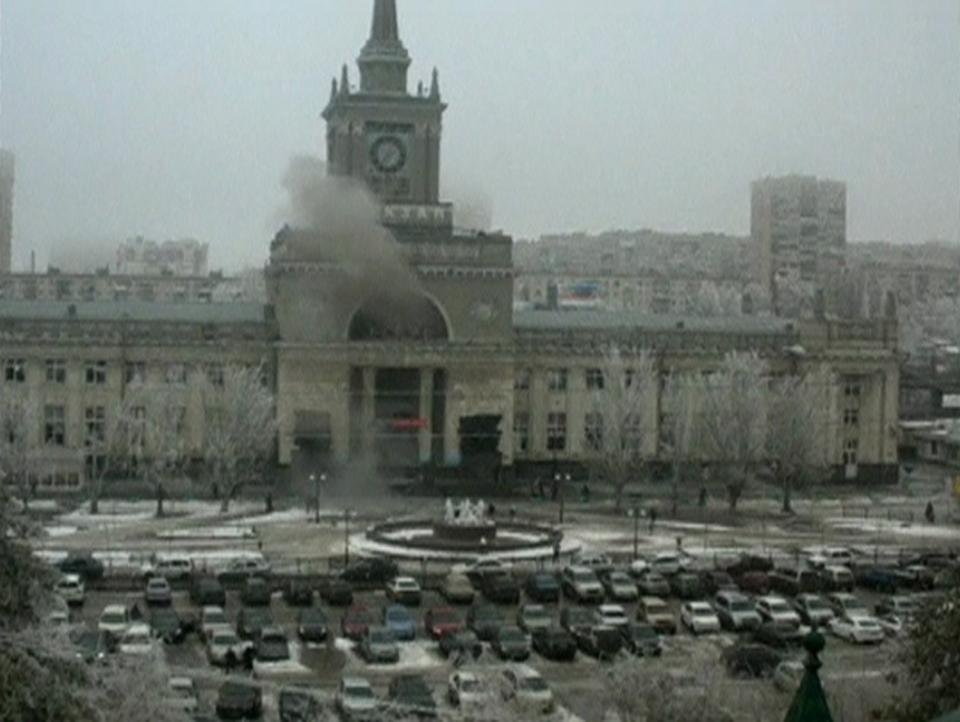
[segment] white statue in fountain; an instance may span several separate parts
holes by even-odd
[[[467,499],[456,502],[448,498],[445,503],[445,523],[454,526],[478,526],[486,523],[487,504],[481,500],[473,501]]]

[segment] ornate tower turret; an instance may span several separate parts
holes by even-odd
[[[407,73],[411,60],[399,37],[396,0],[375,0],[370,37],[363,48],[358,60],[361,76],[361,91],[369,93],[396,93],[407,94]]]

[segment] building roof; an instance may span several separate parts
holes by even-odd
[[[264,305],[256,303],[174,303],[130,301],[70,302],[45,300],[0,300],[0,320],[31,320],[54,321],[60,320],[99,321],[107,322],[124,320],[206,324],[230,324],[263,323],[265,319]]]
[[[653,314],[627,310],[615,311],[595,309],[561,310],[527,310],[521,309],[514,312],[514,328],[521,331],[589,331],[644,330],[657,332],[680,331],[711,333],[762,335],[785,335],[793,332],[794,326],[790,321],[778,318],[751,316],[725,317],[700,317],[669,314]]]

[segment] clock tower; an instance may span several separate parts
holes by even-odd
[[[348,67],[344,66],[340,80],[333,79],[330,100],[323,114],[327,124],[327,161],[329,174],[362,180],[386,205],[435,205],[439,203],[440,140],[443,113],[446,107],[441,100],[438,75],[435,69],[429,91],[420,83],[415,94],[408,93],[407,75],[411,59],[399,36],[396,0],[375,0],[370,36],[358,58],[360,76],[359,87],[351,85]]]

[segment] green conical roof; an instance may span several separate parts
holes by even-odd
[[[833,722],[825,694],[819,678],[818,671],[821,665],[818,656],[825,646],[825,639],[818,632],[813,632],[804,640],[804,645],[808,652],[809,657],[805,664],[806,669],[800,685],[785,718],[785,722]]]

